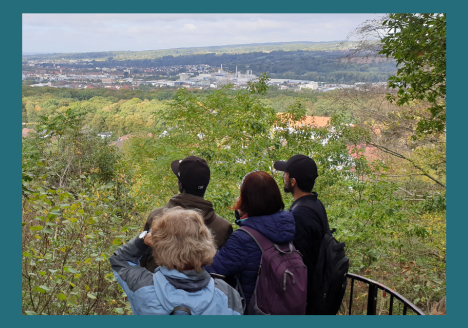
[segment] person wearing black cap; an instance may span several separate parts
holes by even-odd
[[[296,228],[295,236],[293,242],[296,248],[303,256],[303,260],[308,270],[308,299],[311,299],[312,291],[310,287],[312,286],[312,277],[314,273],[321,243],[325,233],[329,228],[327,216],[324,206],[320,201],[316,192],[312,192],[318,173],[317,166],[314,160],[307,156],[303,155],[294,155],[287,161],[275,161],[274,168],[279,171],[283,171],[284,191],[293,195],[294,201],[289,210],[291,211],[295,220]],[[306,314],[315,314],[312,302],[308,302],[306,310]]]
[[[171,169],[177,177],[180,194],[174,195],[169,201],[166,206],[156,209],[150,213],[144,228],[145,232],[149,230],[154,219],[161,216],[165,209],[179,206],[186,209],[197,209],[202,212],[205,224],[213,233],[216,245],[218,249],[224,246],[233,231],[232,224],[215,213],[212,203],[203,198],[210,180],[210,170],[208,165],[204,159],[196,156],[190,156],[180,160],[176,160],[171,163]],[[147,253],[140,260],[140,265],[152,272],[158,267],[151,253]]]

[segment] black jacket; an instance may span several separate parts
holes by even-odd
[[[295,221],[296,229],[295,237],[293,242],[296,248],[303,256],[303,261],[307,268],[308,276],[308,288],[312,286],[311,282],[314,272],[320,246],[325,232],[329,230],[328,218],[324,206],[317,197],[317,193],[314,192],[310,195],[304,196],[296,200],[292,205],[290,209]],[[306,314],[312,314],[313,310],[308,306],[306,310]],[[300,205],[305,203],[309,204],[313,209],[306,207]],[[308,289],[308,298],[311,292],[309,288]]]

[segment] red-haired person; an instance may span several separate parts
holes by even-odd
[[[245,176],[241,186],[240,195],[234,208],[238,212],[236,225],[253,228],[275,244],[291,243],[295,234],[295,226],[294,219],[291,213],[284,210],[284,205],[278,185],[270,175],[263,171],[253,171]],[[247,233],[237,230],[231,236],[224,247],[219,250],[214,258],[212,265],[206,267],[206,271],[232,277],[238,275],[241,287],[248,306],[255,288],[262,252],[253,238]]]

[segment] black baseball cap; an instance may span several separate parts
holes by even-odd
[[[276,161],[274,164],[274,168],[279,171],[288,172],[289,174],[289,178],[295,178],[296,180],[313,181],[318,177],[318,173],[317,166],[314,160],[307,156],[298,154],[293,156],[287,161]]]
[[[174,173],[182,184],[184,189],[197,191],[205,191],[209,183],[210,179],[210,170],[208,165],[206,161],[202,158],[195,156],[190,156],[180,160],[176,160],[171,163],[171,168]]]

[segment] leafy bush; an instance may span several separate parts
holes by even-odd
[[[309,155],[318,163],[319,175],[315,188],[327,210],[331,227],[337,228],[337,239],[346,242],[352,272],[374,279],[396,290],[428,312],[433,302],[445,295],[445,194],[429,193],[417,198],[385,175],[394,168],[380,160],[369,162],[358,146],[370,139],[365,130],[344,124],[343,117],[334,117],[327,128],[296,126],[293,130],[291,123],[302,118],[307,109],[301,100],[291,102],[286,112],[279,114],[265,102],[267,76],[262,76],[259,81],[251,84],[247,90],[234,91],[228,86],[210,93],[197,95],[180,89],[166,109],[154,111],[153,128],[126,141],[121,152],[91,133],[80,111],[67,110],[53,118],[42,118],[39,133],[23,142],[23,314],[129,314],[131,310],[124,294],[114,279],[107,259],[119,245],[135,235],[143,227],[148,211],[164,205],[178,191],[177,179],[170,169],[172,160],[194,155],[204,157],[210,166],[211,178],[205,198],[213,203],[216,212],[233,223],[234,217],[230,209],[239,193],[240,183],[245,174],[253,170],[265,170],[282,186],[282,174],[272,169],[275,160],[284,160],[298,153]],[[288,209],[294,199],[282,191]],[[146,103],[134,100],[132,106]]]
[[[117,151],[99,138],[83,130],[80,117],[68,111],[65,115],[59,116],[51,121],[44,117],[40,131],[44,132],[23,140],[23,312],[27,314],[103,314],[124,313],[122,308],[131,311],[121,288],[116,284],[107,260],[117,246],[134,236],[134,230],[139,229],[142,225],[132,208],[134,206],[127,189],[128,181],[118,172]]]

